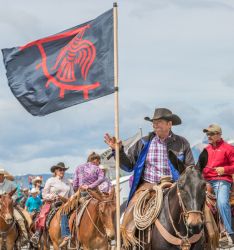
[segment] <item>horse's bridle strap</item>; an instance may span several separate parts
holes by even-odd
[[[169,233],[165,228],[160,222],[158,218],[155,222],[155,224],[160,233],[166,241],[173,245],[181,246],[183,242],[183,239],[179,238],[176,237]],[[200,239],[203,233],[202,230],[199,234],[195,234],[189,238],[188,237],[188,242],[191,244],[196,243]]]

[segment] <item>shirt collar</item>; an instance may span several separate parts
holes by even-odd
[[[160,139],[156,133],[155,136],[155,137],[158,142],[163,143],[167,143],[168,141],[172,136],[172,132],[170,131],[169,135],[167,135],[169,136],[164,139]]]

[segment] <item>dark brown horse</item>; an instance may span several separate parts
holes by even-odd
[[[0,195],[0,249],[2,249],[13,250],[18,236],[18,230],[17,232],[16,222],[13,215],[13,202],[12,197],[16,190],[16,189],[9,193]]]
[[[176,184],[165,193],[164,202],[160,215],[153,228],[152,235],[152,240],[148,249],[166,250],[170,249],[173,250],[180,249],[203,250],[205,249],[205,239],[203,231],[204,222],[203,219],[203,209],[205,204],[206,194],[206,184],[203,178],[202,179],[201,169],[206,165],[208,156],[206,151],[203,151],[196,166],[188,166],[185,168],[184,164],[171,152],[169,152],[169,158],[172,163],[180,173],[180,177]]]
[[[92,198],[87,207],[81,219],[79,227],[77,229],[77,237],[80,243],[84,250],[93,249],[105,250],[110,249],[110,242],[115,239],[116,204],[114,187],[109,195],[94,191],[89,190],[89,194]]]

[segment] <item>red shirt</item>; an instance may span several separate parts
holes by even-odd
[[[234,174],[234,147],[231,145],[222,140],[218,142],[216,146],[211,145],[211,144],[206,147],[206,149],[208,153],[208,162],[206,166],[203,170],[203,175],[205,179],[209,181],[214,180],[222,180],[227,181],[233,183],[232,174]],[[224,174],[220,176],[219,177],[217,173],[214,169],[218,167],[224,167]]]

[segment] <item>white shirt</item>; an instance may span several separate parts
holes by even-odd
[[[46,181],[42,194],[43,199],[52,199],[56,196],[58,195],[64,197],[64,198],[68,198],[74,193],[73,188],[69,181],[65,179],[61,179],[58,177],[51,177]]]

